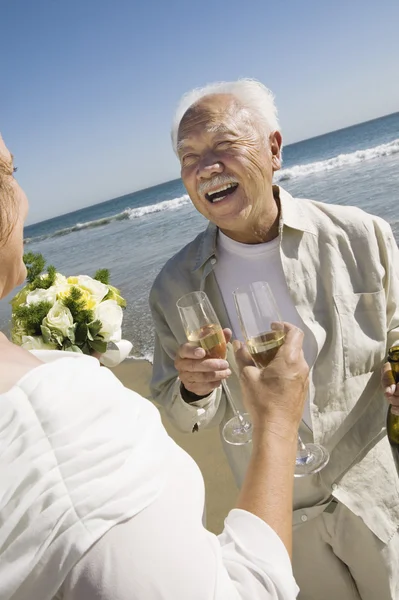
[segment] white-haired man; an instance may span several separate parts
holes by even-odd
[[[231,291],[243,284],[264,279],[270,282],[284,318],[305,331],[304,353],[308,363],[312,366],[310,391],[300,433],[303,439],[322,443],[330,452],[330,462],[321,473],[295,481],[293,567],[303,600],[359,599],[366,600],[397,600],[399,596],[399,483],[384,428],[386,409],[379,376],[388,347],[399,342],[399,253],[388,223],[356,208],[295,199],[273,183],[273,173],[280,168],[282,139],[272,94],[259,82],[244,80],[236,82],[215,84],[190,93],[182,99],[173,124],[172,139],[181,164],[181,176],[195,208],[210,221],[208,228],[164,265],[153,286],[150,301],[156,332],[152,395],[181,430],[187,432],[225,423],[232,415],[219,383],[228,376],[237,404],[241,403],[232,351],[228,351],[227,361],[206,358],[203,350],[187,345],[176,309],[176,300],[186,292],[202,289],[207,292],[223,326],[241,337]],[[239,487],[248,463],[250,446],[223,446]],[[392,403],[399,404],[399,390],[384,393]]]

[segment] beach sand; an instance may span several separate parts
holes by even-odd
[[[224,520],[230,510],[234,507],[238,492],[221,446],[218,427],[191,434],[185,434],[177,431],[160,410],[163,423],[170,436],[196,461],[202,472],[205,481],[206,497],[206,516],[207,528],[214,533],[218,534],[222,532]],[[127,360],[112,371],[120,379],[125,386],[150,399],[149,383],[151,375],[151,364],[143,360]]]

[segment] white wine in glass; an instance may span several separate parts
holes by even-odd
[[[285,331],[279,329],[276,331],[270,331],[248,339],[246,343],[248,349],[256,365],[261,368],[266,367],[273,359],[284,342],[285,338]]]
[[[236,308],[241,328],[248,349],[256,365],[260,368],[267,367],[276,355],[285,340],[284,323],[280,315],[272,290],[266,281],[252,283],[239,288],[233,293]],[[298,443],[296,461],[295,476],[300,477],[316,473],[322,469],[329,462],[329,453],[323,446],[313,443],[304,444],[298,434]]]
[[[225,337],[221,326],[213,323],[214,324],[204,325],[197,330],[187,335],[189,341],[194,343],[194,344],[203,348],[206,352],[208,358],[220,358],[224,359],[226,355],[227,349]]]
[[[224,333],[216,314],[205,292],[200,291],[187,294],[178,300],[177,306],[186,336],[189,342],[201,347],[205,350],[207,358],[215,358],[226,359],[227,348]],[[222,434],[226,442],[233,445],[243,445],[249,443],[252,438],[252,425],[248,413],[241,413],[235,404],[228,386],[225,380],[221,384],[235,416],[225,424]]]

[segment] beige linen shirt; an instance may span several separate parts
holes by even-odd
[[[356,208],[294,198],[281,188],[274,186],[281,205],[280,232],[280,253],[288,288],[307,334],[314,336],[318,351],[316,360],[311,370],[312,401],[310,406],[314,440],[327,448],[331,455],[330,462],[322,472],[308,481],[306,493],[301,493],[301,482],[296,482],[294,505],[294,524],[312,518],[324,510],[329,498],[334,497],[363,519],[366,525],[386,544],[399,527],[399,483],[385,431],[386,403],[380,385],[380,370],[390,346],[399,342],[399,252],[390,227],[384,220]],[[156,331],[152,392],[154,400],[164,408],[169,417],[181,431],[190,432],[196,424],[200,430],[205,427],[219,425],[221,430],[232,413],[220,388],[208,397],[189,405],[182,398],[174,360],[179,345],[186,341],[175,303],[183,294],[200,289],[206,291],[224,328],[230,325],[213,270],[216,260],[217,228],[211,223],[206,230],[168,261],[156,279],[150,294],[150,303]],[[242,484],[252,446],[231,446],[223,443],[227,458],[238,485]],[[238,404],[242,404],[233,352],[229,344],[228,357],[233,372],[228,382]],[[300,432],[305,439],[311,439],[312,433],[303,425]]]

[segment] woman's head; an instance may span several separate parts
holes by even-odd
[[[14,178],[13,173],[14,169],[12,157],[0,134],[0,298],[4,297],[17,286],[23,282],[26,276],[26,270],[23,260],[23,229],[28,210],[28,202],[25,194]]]

